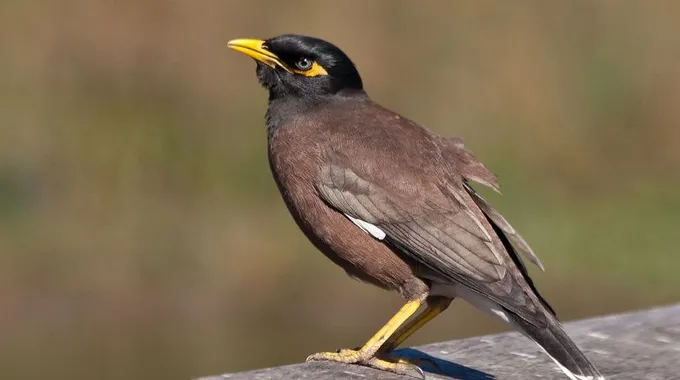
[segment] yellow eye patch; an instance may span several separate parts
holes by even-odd
[[[228,42],[228,47],[253,58],[273,68],[277,66],[291,73],[294,73],[309,77],[314,77],[322,75],[328,75],[328,72],[320,65],[316,62],[313,62],[310,68],[305,70],[290,66],[285,63],[265,45],[265,41],[256,39],[236,39]]]
[[[313,63],[310,69],[306,70],[301,70],[294,68],[289,69],[294,73],[309,77],[314,77],[322,75],[328,75],[327,71],[320,65],[316,62],[313,62]]]

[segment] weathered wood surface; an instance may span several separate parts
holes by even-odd
[[[566,330],[592,360],[608,380],[622,379],[637,380],[661,380],[680,379],[680,304],[648,310],[589,319],[566,324]],[[427,358],[436,362],[439,369],[429,366],[424,368],[427,379],[458,379],[471,380],[494,379],[500,380],[567,379],[552,362],[536,345],[517,333],[505,333],[404,349],[400,350],[401,356],[408,357]],[[410,378],[355,365],[345,365],[334,363],[316,362],[263,369],[253,371],[205,377],[199,380],[266,380],[309,379],[320,380],[351,379],[402,380]]]

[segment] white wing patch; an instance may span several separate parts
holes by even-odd
[[[364,231],[368,233],[378,240],[382,240],[386,237],[386,233],[378,227],[372,224],[359,219],[353,217],[347,214],[345,214],[352,222]]]
[[[574,374],[561,364],[545,350],[542,346],[538,345],[540,349],[546,353],[555,363],[562,372],[568,377],[572,380],[607,380],[602,376],[595,378],[592,376],[583,376]]]
[[[462,286],[461,286],[456,289],[459,297],[464,299],[482,311],[492,316],[498,317],[505,322],[512,325],[509,317],[502,307],[493,301],[474,292]]]

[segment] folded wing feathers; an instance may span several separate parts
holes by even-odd
[[[496,176],[480,161],[476,157],[472,152],[468,151],[460,138],[454,137],[446,138],[442,137],[440,141],[442,141],[443,154],[452,162],[456,163],[456,169],[467,179],[486,186],[500,193],[500,185]]]
[[[530,323],[540,325],[545,322],[543,318],[513,276],[506,276],[505,260],[499,256],[491,234],[496,234],[484,228],[484,210],[475,197],[467,191],[452,191],[457,197],[449,197],[450,205],[445,205],[441,199],[429,204],[420,204],[417,214],[409,210],[408,206],[398,204],[383,191],[350,170],[329,166],[322,169],[320,181],[316,187],[321,197],[348,217],[352,222],[375,238],[397,246],[434,271],[459,282],[492,299],[516,313]],[[506,221],[504,227],[510,229]]]
[[[453,162],[457,162],[459,166],[456,168],[465,179],[487,186],[500,194],[500,186],[496,177],[485,165],[478,160],[475,155],[466,149],[464,144],[460,138],[443,138],[443,153]],[[470,187],[466,182],[464,186],[477,205],[489,219],[491,219],[506,235],[511,244],[528,260],[534,264],[543,271],[545,271],[544,266],[528,244],[515,230],[500,213],[499,213]]]
[[[537,256],[523,238],[516,231],[502,215],[498,212],[489,204],[467,184],[464,185],[466,189],[480,209],[506,234],[506,236],[515,249],[521,253],[524,257],[538,267],[541,271],[545,271],[545,267]]]

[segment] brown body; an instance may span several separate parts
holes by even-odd
[[[457,201],[443,187],[453,187],[464,193],[463,180],[468,177],[497,187],[495,177],[465,149],[460,140],[443,138],[407,119],[374,103],[367,97],[337,98],[324,107],[302,112],[282,123],[269,138],[269,157],[273,175],[286,204],[297,223],[314,245],[350,275],[383,288],[397,291],[409,300],[427,295],[433,280],[451,283],[423,265],[410,258],[401,251],[375,239],[359,228],[323,198],[319,191],[329,167],[343,171],[349,166],[362,173],[361,177],[372,179],[368,187],[375,185],[382,192],[396,195],[407,218],[423,215],[422,204],[427,203],[441,210],[449,210]],[[504,278],[508,267],[501,256],[487,249],[485,260],[490,263],[496,277]],[[502,242],[493,235],[489,243],[498,251],[505,251]],[[487,229],[492,230],[483,214],[477,210],[480,221]],[[511,267],[514,275],[508,278],[522,279],[521,271]],[[429,218],[437,218],[436,212],[431,212]],[[355,172],[339,174],[351,177]],[[381,198],[380,194],[371,194],[372,198]],[[356,191],[349,185],[345,190]]]
[[[453,298],[460,297],[517,328],[544,348],[571,379],[602,379],[599,373],[563,330],[552,309],[539,294],[528,274],[519,254],[543,269],[542,265],[527,244],[504,218],[470,186],[473,181],[498,190],[497,178],[456,138],[445,138],[373,102],[364,91],[360,76],[347,56],[336,47],[322,40],[304,36],[284,35],[266,41],[245,39],[231,41],[229,46],[257,60],[257,73],[260,83],[269,90],[269,106],[267,112],[269,160],[274,178],[286,204],[297,224],[316,247],[351,276],[383,288],[399,292],[408,301],[396,315],[359,349],[314,354],[307,360],[328,360],[363,364],[399,373],[407,373],[415,367],[401,361],[382,358],[430,320],[447,308]],[[427,308],[417,313],[423,303]]]
[[[299,115],[278,128],[269,138],[269,160],[274,178],[288,208],[299,227],[316,247],[351,276],[388,290],[399,291],[407,300],[427,293],[429,287],[413,273],[412,262],[360,229],[345,216],[332,208],[320,198],[316,186],[328,156],[336,153],[330,147],[341,149],[346,148],[357,150],[361,140],[389,138],[390,131],[379,129],[362,129],[362,125],[351,120],[354,115],[360,114],[362,108],[372,103],[367,99],[360,101],[349,100],[336,105],[338,113],[329,113],[327,109],[320,110],[313,114]],[[375,115],[377,123],[390,119],[395,119],[395,115],[387,112]],[[347,129],[339,126],[344,124],[355,127]],[[379,162],[367,163],[378,166]]]

